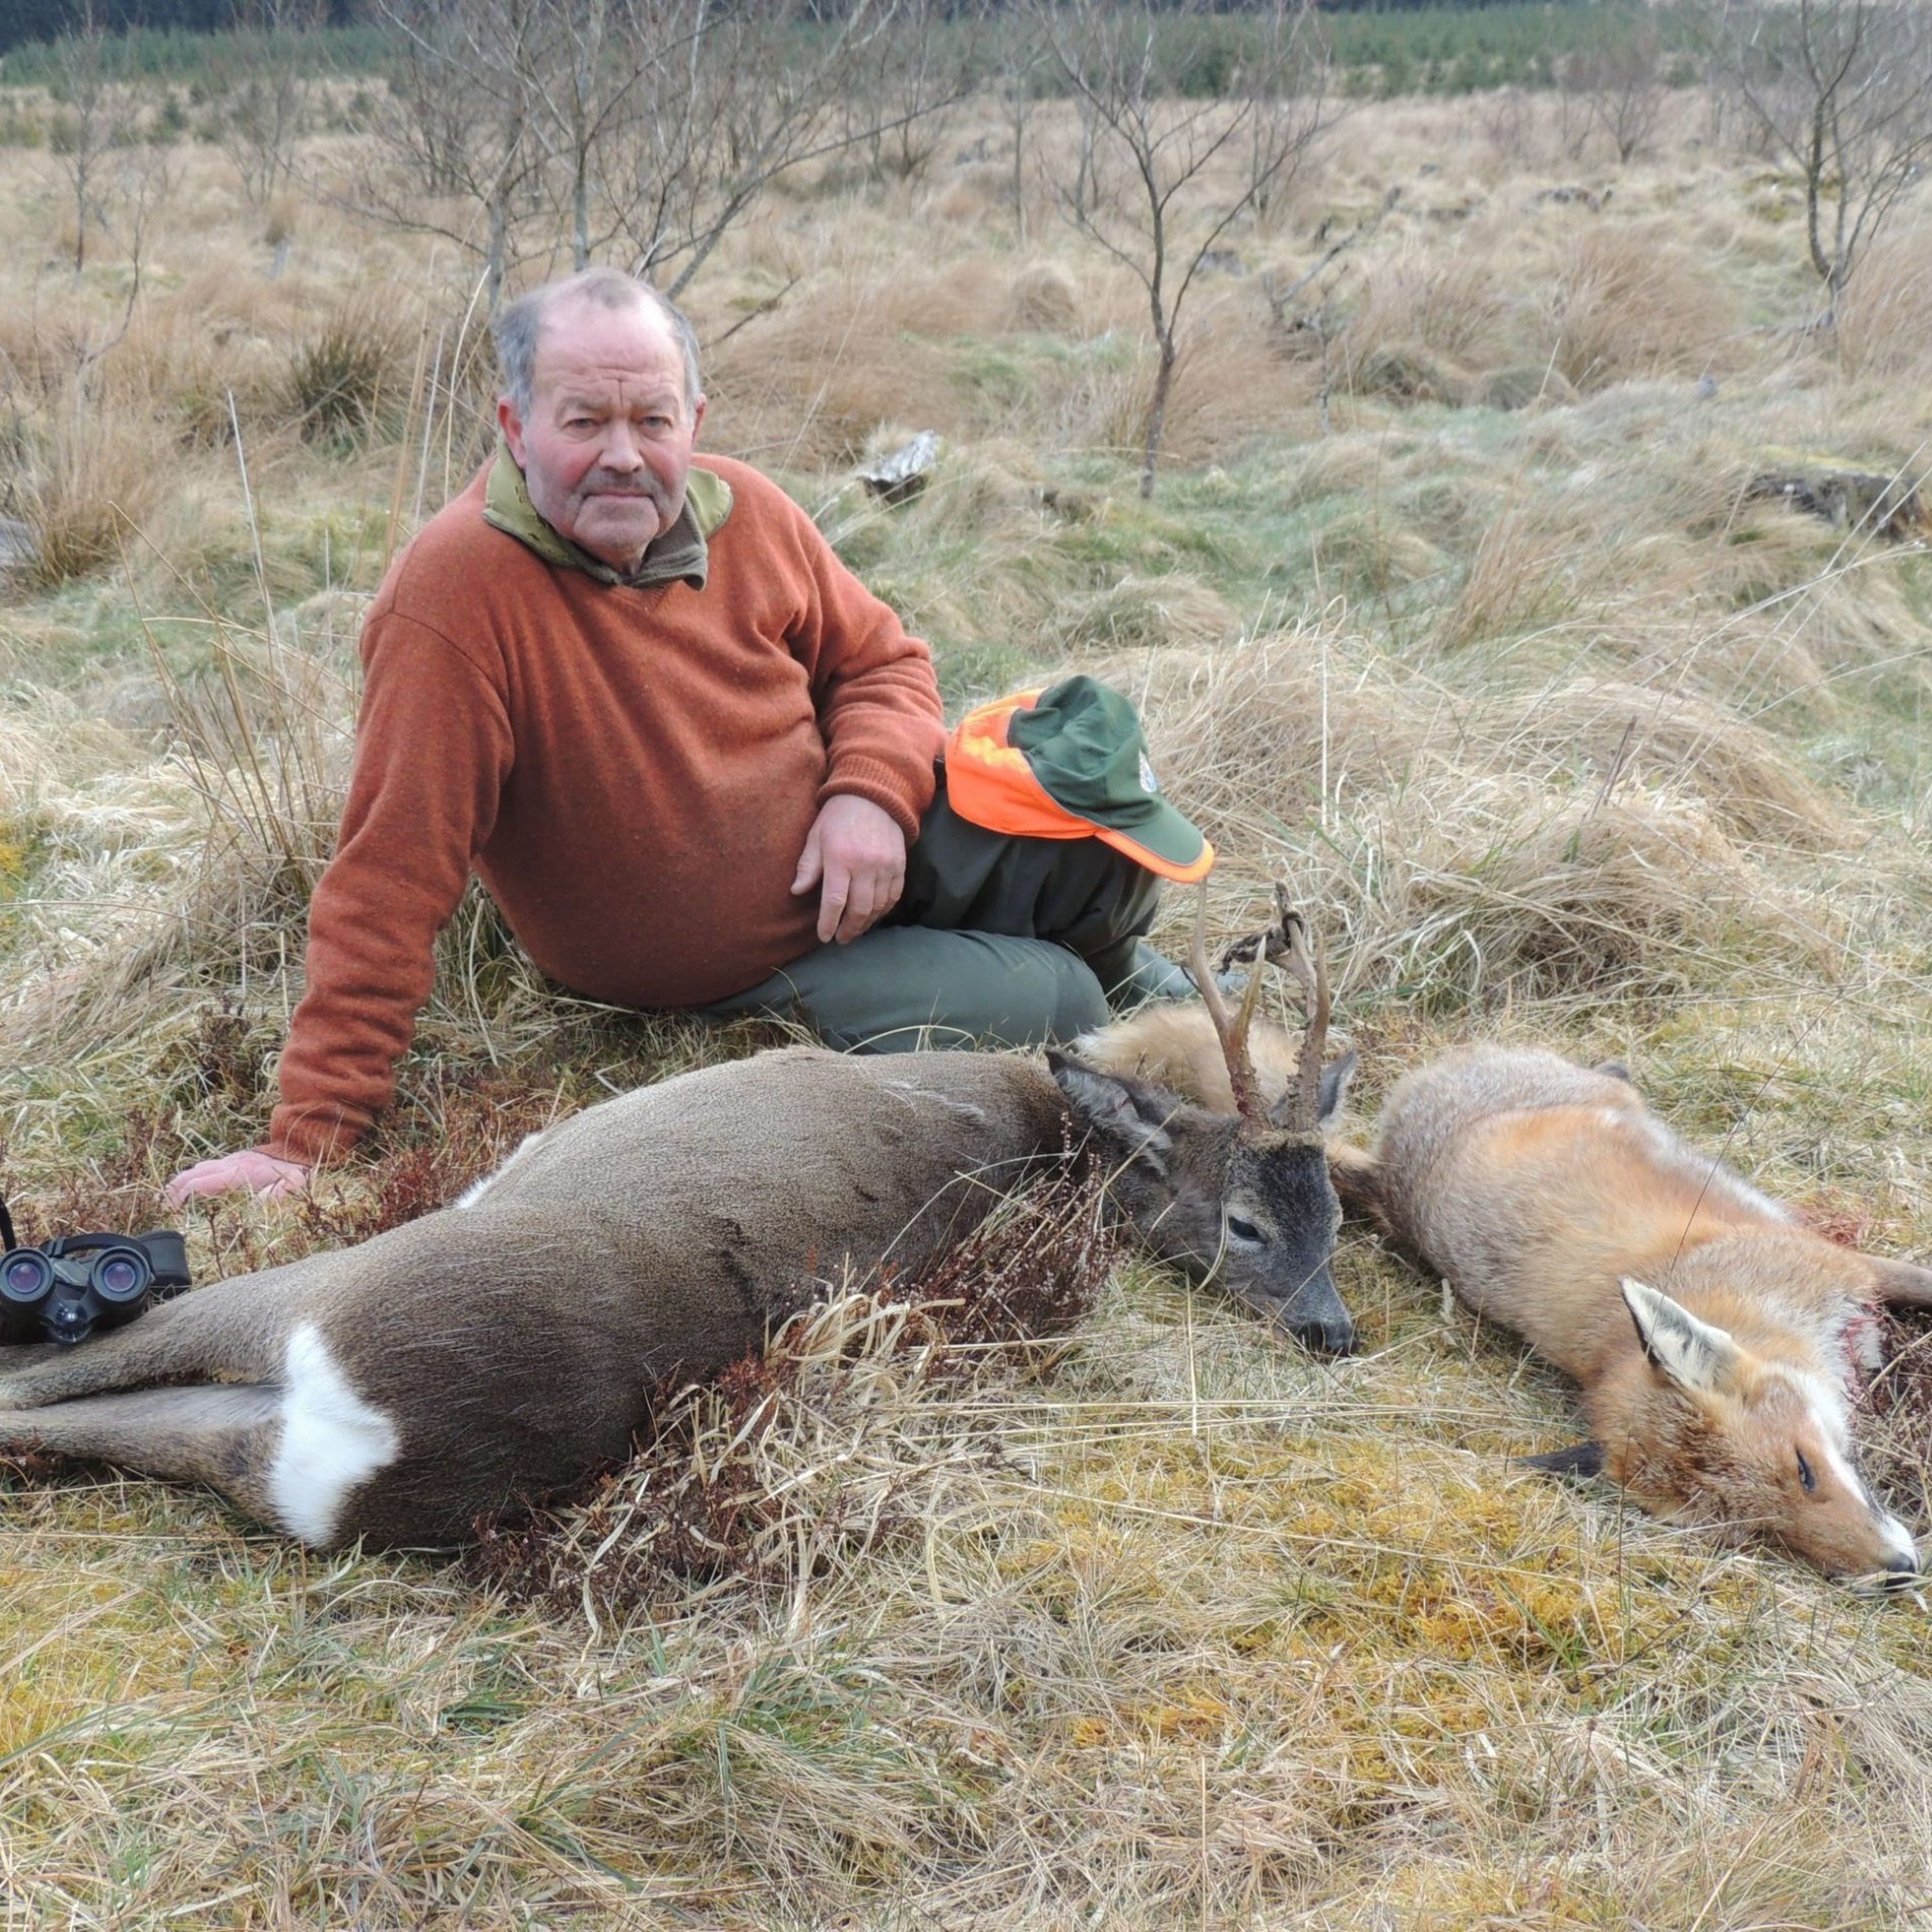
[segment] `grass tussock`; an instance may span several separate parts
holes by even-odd
[[[384,407],[398,410],[403,398],[396,392],[407,377],[400,343],[388,314],[368,299],[345,302],[297,348],[290,363],[288,381],[290,404],[303,436],[314,440],[354,434],[371,427]]]
[[[1908,385],[1923,384],[1932,370],[1932,223],[1922,218],[1884,233],[1870,250],[1836,307],[1834,325],[1837,346],[1846,374],[1856,380]]]
[[[1582,390],[1664,374],[1698,374],[1718,361],[1737,320],[1736,304],[1721,281],[1709,274],[1690,252],[1658,234],[1617,228],[1595,231],[1579,238],[1562,263],[1550,298],[1547,320],[1554,363],[1571,382]]]
[[[30,584],[48,590],[86,576],[115,560],[155,517],[165,500],[168,479],[154,469],[150,458],[156,432],[138,416],[114,410],[78,378],[66,394],[53,401],[26,434],[27,454],[20,500],[32,546],[24,574]]]

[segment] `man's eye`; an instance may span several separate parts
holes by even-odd
[[[1798,1450],[1796,1453],[1797,1468],[1802,1487],[1808,1493],[1816,1490],[1816,1478],[1813,1469],[1802,1451]]]

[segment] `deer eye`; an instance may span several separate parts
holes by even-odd
[[[1802,1450],[1796,1452],[1797,1468],[1802,1486],[1808,1493],[1816,1490],[1816,1479],[1814,1472]]]
[[[1263,1238],[1260,1230],[1253,1222],[1232,1214],[1226,1217],[1226,1226],[1228,1234],[1235,1240],[1259,1245]]]

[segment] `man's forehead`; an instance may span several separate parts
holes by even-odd
[[[539,384],[554,385],[578,382],[680,387],[683,376],[682,351],[663,319],[646,304],[615,310],[581,300],[558,304],[544,315],[536,346],[536,375]]]

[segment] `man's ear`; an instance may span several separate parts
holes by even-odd
[[[498,398],[497,418],[501,431],[514,460],[520,469],[524,465],[524,425],[510,398],[506,395]]]
[[[1728,1331],[1702,1321],[1666,1294],[1628,1276],[1620,1282],[1623,1294],[1646,1354],[1653,1365],[1680,1388],[1692,1393],[1721,1393],[1733,1383],[1744,1353]]]
[[[1076,1115],[1102,1136],[1117,1144],[1128,1157],[1143,1161],[1159,1173],[1166,1173],[1165,1157],[1172,1145],[1166,1124],[1183,1103],[1164,1090],[1104,1072],[1068,1054],[1050,1048],[1046,1057],[1054,1078]]]

